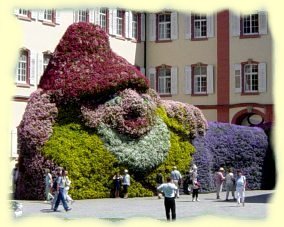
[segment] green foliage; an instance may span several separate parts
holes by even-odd
[[[178,119],[174,118],[168,116],[165,109],[162,107],[158,108],[157,107],[156,113],[167,125],[172,131],[185,138],[186,137],[188,137],[190,133],[190,130],[186,129],[186,127],[185,127],[180,123]]]
[[[100,138],[93,132],[87,132],[82,125],[74,123],[68,123],[70,124],[59,125],[55,125],[53,129],[53,134],[49,141],[44,145],[43,153],[46,157],[53,160],[54,162],[68,170],[70,178],[72,182],[71,184],[70,195],[75,199],[105,198],[111,196],[112,182],[112,177],[116,172],[121,170],[118,165],[118,161],[104,146]],[[141,184],[137,183],[132,179],[129,195],[130,197],[135,196],[151,196],[152,192],[143,188]]]
[[[156,176],[159,171],[161,171],[165,180],[167,176],[169,176],[171,171],[173,170],[173,166],[177,166],[177,167],[183,176],[187,170],[188,171],[192,158],[191,156],[196,151],[192,144],[188,141],[187,136],[184,129],[180,123],[174,118],[169,118],[166,114],[165,110],[162,108],[158,108],[157,113],[166,123],[171,130],[170,144],[171,144],[170,150],[166,159],[159,167],[145,177],[145,184],[149,185],[150,188],[154,188],[156,185]]]

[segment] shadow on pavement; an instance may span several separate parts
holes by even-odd
[[[265,194],[252,196],[248,196],[245,198],[245,202],[248,203],[268,203],[273,194],[274,193],[268,193],[270,194]]]
[[[55,212],[51,209],[41,209],[40,211],[44,213],[52,213]]]

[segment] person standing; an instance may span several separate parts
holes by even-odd
[[[52,176],[49,169],[45,169],[45,191],[46,201],[44,202],[48,202],[53,199],[53,195],[51,193],[51,188],[53,184],[53,181]]]
[[[171,213],[172,220],[176,220],[176,211],[175,198],[176,192],[178,189],[176,185],[172,182],[172,178],[171,177],[167,177],[167,182],[160,185],[157,189],[158,190],[164,193],[164,203],[166,215],[167,220],[170,221],[170,211]]]
[[[64,192],[66,197],[66,201],[69,203],[70,201],[72,205],[74,202],[74,201],[70,195],[68,193],[70,188],[71,182],[71,181],[68,176],[68,172],[67,170],[63,170],[63,174],[62,174],[65,181],[65,185]]]
[[[245,195],[246,181],[246,177],[243,175],[241,170],[239,170],[237,171],[236,186],[237,199],[237,203],[239,206],[241,202],[244,207],[245,205]]]
[[[57,198],[54,206],[53,211],[56,212],[61,201],[63,206],[65,210],[65,211],[69,211],[73,208],[69,208],[66,202],[65,188],[66,184],[66,180],[63,176],[62,173],[62,169],[60,168],[56,171],[58,171],[58,176],[56,180],[57,186]]]
[[[130,175],[128,174],[128,170],[126,169],[125,168],[124,172],[122,186],[123,184],[124,198],[128,198],[128,189],[130,185]]]
[[[156,178],[156,182],[157,186],[156,184],[157,189],[162,183],[163,185],[163,178],[162,171],[160,170],[157,175]],[[161,199],[163,197],[162,193],[159,192],[159,190],[157,190],[158,199]]]
[[[197,179],[196,177],[193,181],[192,188],[192,200],[193,202],[196,201],[198,202],[199,201],[198,197],[198,193],[200,188],[200,184]]]
[[[190,172],[190,178],[191,192],[193,189],[193,182],[197,180],[198,172],[197,174],[197,169],[198,169],[196,165],[194,164],[193,164],[189,172]]]
[[[233,199],[235,200],[235,180],[232,168],[229,168],[229,170],[227,174],[226,175],[225,179],[226,193],[226,201],[229,201],[229,195],[230,191],[231,191]]]
[[[120,172],[116,172],[116,173],[113,177],[114,186],[115,194],[115,198],[119,198],[119,194],[120,190],[122,177],[119,173]]]
[[[224,168],[220,167],[219,171],[217,173],[216,171],[215,177],[216,193],[216,194],[217,199],[220,199],[220,194],[222,191],[223,185],[223,181],[224,183],[225,178],[223,174],[224,172]]]
[[[176,197],[179,198],[179,188],[181,184],[182,177],[179,171],[178,171],[176,166],[174,166],[172,171],[171,172],[171,177],[173,181],[173,182],[177,187],[176,193]]]

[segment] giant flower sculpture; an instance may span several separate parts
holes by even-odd
[[[228,127],[212,124],[207,137],[203,137],[208,128],[207,122],[199,109],[192,105],[169,100],[161,100],[158,94],[153,90],[149,88],[149,82],[145,76],[132,65],[111,50],[107,34],[98,26],[88,23],[79,22],[71,25],[65,33],[56,48],[44,73],[41,78],[38,90],[31,95],[22,120],[18,128],[18,134],[20,151],[19,158],[20,175],[16,195],[20,199],[44,199],[44,184],[43,177],[45,167],[54,170],[58,165],[68,169],[72,184],[70,192],[75,199],[108,197],[111,195],[112,177],[116,171],[121,171],[125,168],[129,169],[132,177],[129,196],[151,196],[155,190],[155,177],[158,170],[167,175],[175,164],[184,173],[189,167],[195,149],[191,143],[192,139],[197,138],[194,142],[197,151],[193,160],[205,171],[200,171],[206,191],[211,190],[212,186],[211,171],[215,165],[228,165],[234,163],[238,167],[250,165],[259,170],[250,178],[256,182],[249,185],[259,187],[260,183],[262,163],[267,145],[263,131],[250,129],[248,135],[255,135],[255,140],[243,142],[244,138],[240,136],[244,128],[236,128],[232,130]],[[233,149],[225,144],[226,141],[240,147],[234,155],[236,162],[226,157],[232,155],[225,148]],[[249,151],[242,150],[241,146],[251,147]],[[256,162],[246,156],[259,157]],[[230,140],[225,138],[227,133],[231,134]],[[255,142],[259,139],[263,141],[259,145]],[[246,163],[241,162],[246,159]]]
[[[169,172],[173,165],[177,165],[183,172],[187,169],[194,149],[189,140],[197,135],[203,135],[208,127],[201,110],[191,105],[177,102],[160,100],[159,95],[153,90],[149,88],[149,83],[146,77],[132,65],[111,50],[107,34],[98,26],[88,23],[79,22],[71,25],[66,31],[55,50],[51,59],[40,81],[39,88],[31,96],[21,123],[18,128],[20,149],[20,155],[19,160],[21,173],[16,195],[22,199],[42,199],[44,195],[44,188],[42,183],[44,168],[48,168],[52,170],[58,166],[62,166],[68,169],[73,182],[71,193],[75,198],[93,198],[110,196],[111,178],[116,171],[126,168],[130,170],[132,178],[131,196],[143,196],[152,195],[155,184],[154,178],[157,170],[161,169],[165,172]]]

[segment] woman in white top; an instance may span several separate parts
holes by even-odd
[[[49,192],[51,192],[51,189],[53,182],[52,176],[49,169],[45,169],[45,188],[46,202],[51,201],[49,200],[53,199],[53,195]]]
[[[238,206],[242,201],[243,207],[245,204],[245,195],[246,181],[246,177],[243,175],[242,174],[241,170],[238,170],[237,172],[236,185],[237,201]]]

